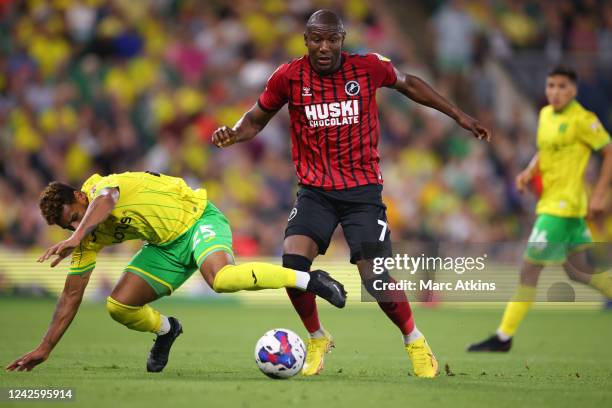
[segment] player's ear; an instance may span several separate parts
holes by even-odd
[[[309,45],[306,43],[308,43],[307,38],[307,33],[306,30],[303,34],[304,38],[304,42],[305,46]]]
[[[75,191],[74,193],[76,201],[81,204],[87,204],[88,202],[87,197],[85,193],[81,191]]]
[[[574,99],[577,95],[577,84],[572,82],[571,85],[572,96]]]

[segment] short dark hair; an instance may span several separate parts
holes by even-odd
[[[575,70],[569,66],[563,65],[557,65],[548,71],[547,77],[559,75],[567,77],[571,81],[576,84],[578,80],[578,76]]]
[[[58,223],[62,215],[64,205],[74,203],[76,199],[74,194],[77,189],[69,185],[57,181],[53,181],[44,189],[40,196],[39,205],[41,212],[46,221],[50,225],[58,224]]]

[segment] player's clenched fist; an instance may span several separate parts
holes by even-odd
[[[222,127],[215,130],[212,136],[212,142],[218,147],[226,147],[236,143],[236,138],[237,132],[234,130],[225,126]]]

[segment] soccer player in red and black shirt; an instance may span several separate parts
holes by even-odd
[[[383,180],[379,168],[378,144],[380,135],[375,91],[382,87],[394,88],[412,100],[445,113],[479,139],[490,140],[490,133],[477,121],[447,101],[419,78],[398,71],[389,60],[377,54],[356,55],[341,52],[346,33],[340,18],[330,10],[318,10],[309,18],[304,35],[308,55],[282,65],[272,74],[256,104],[232,128],[222,127],[214,132],[212,139],[217,146],[225,147],[252,139],[285,104],[289,104],[291,124],[292,154],[300,186],[295,206],[290,214],[285,233],[283,267],[307,271],[317,254],[324,254],[337,225],[341,223],[350,251],[350,261],[357,265],[365,288],[376,298],[381,308],[401,331],[415,374],[420,377],[434,377],[438,370],[438,364],[429,346],[415,325],[408,301],[403,292],[383,293],[374,289],[374,280],[393,281],[389,274],[373,275],[373,258],[391,256],[390,233],[387,223],[386,208],[381,197]],[[306,363],[302,372],[305,376],[318,374],[323,367],[323,356],[333,345],[332,338],[319,322],[314,294],[288,290],[289,297],[310,335]]]

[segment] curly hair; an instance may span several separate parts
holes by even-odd
[[[77,189],[69,185],[57,181],[53,181],[44,189],[40,196],[39,205],[41,212],[46,221],[50,226],[58,223],[62,215],[64,205],[73,203],[76,201],[74,193]]]

